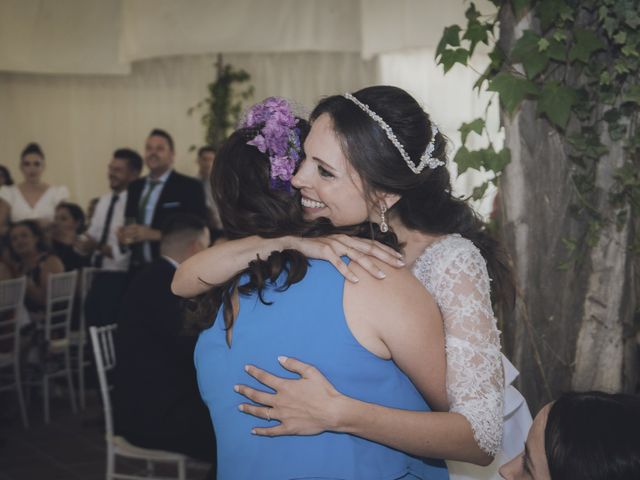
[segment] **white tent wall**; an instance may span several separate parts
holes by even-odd
[[[195,173],[195,154],[188,151],[191,145],[203,145],[203,131],[198,113],[188,117],[187,110],[206,96],[208,84],[215,76],[213,55],[172,57],[136,62],[130,76],[33,75],[0,73],[0,162],[8,167],[19,180],[19,153],[29,141],[39,141],[47,158],[46,181],[55,184],[65,184],[71,189],[73,200],[85,206],[89,199],[107,190],[106,167],[114,149],[127,146],[142,152],[146,135],[154,127],[164,128],[172,134],[176,143],[176,168],[186,173]],[[320,96],[355,89],[375,82],[375,70],[372,63],[361,60],[359,54],[345,53],[289,53],[285,54],[240,54],[226,55],[224,60],[239,68],[244,68],[252,75],[251,82],[255,87],[254,100],[260,100],[273,94],[293,99],[302,106],[311,107]]]
[[[205,97],[207,84],[215,77],[213,65],[217,51],[224,52],[225,61],[250,72],[256,101],[271,95],[282,95],[310,108],[320,96],[353,90],[379,82],[405,87],[421,101],[445,133],[459,146],[457,126],[479,115],[488,99],[472,93],[473,72],[457,67],[445,77],[434,61],[435,46],[445,25],[463,22],[466,5],[462,0],[304,0],[190,0],[186,2],[163,0],[0,0],[0,163],[7,165],[19,180],[19,153],[29,140],[40,142],[47,156],[47,182],[69,185],[73,199],[82,205],[107,189],[106,165],[114,149],[127,146],[140,150],[151,127],[166,128],[177,140],[176,168],[187,173],[195,173],[194,154],[188,152],[190,145],[201,145],[203,133],[198,114],[187,116],[187,109]],[[462,178],[457,184],[459,193],[469,193],[473,180]],[[489,203],[481,207],[486,214]]]

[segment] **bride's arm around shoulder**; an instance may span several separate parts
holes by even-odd
[[[487,453],[495,454],[499,451],[502,437],[504,383],[501,356],[500,337],[490,300],[490,281],[485,261],[481,253],[470,240],[460,237],[452,237],[435,248],[430,263],[430,271],[426,272],[421,264],[414,269],[417,277],[434,296],[441,310],[444,324],[447,358],[447,392],[451,412],[456,412],[464,416],[470,424],[478,445]],[[430,278],[420,274],[427,273]]]

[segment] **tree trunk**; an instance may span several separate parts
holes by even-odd
[[[506,352],[520,370],[519,386],[534,414],[545,403],[570,389],[630,390],[634,386],[636,363],[632,325],[634,308],[633,263],[630,251],[633,232],[631,215],[620,231],[613,222],[604,226],[597,244],[589,250],[586,245],[587,225],[570,214],[570,205],[578,203],[572,177],[575,168],[567,155],[567,142],[547,121],[538,117],[535,103],[526,100],[513,116],[501,113],[506,132],[505,144],[511,149],[511,162],[503,173],[500,183],[503,239],[513,258],[519,294],[514,312],[504,318],[504,340]],[[599,161],[596,185],[599,192],[597,205],[606,220],[616,218],[607,200],[614,169],[622,164],[622,146],[609,142],[610,154]],[[516,22],[510,9],[503,6],[500,21],[500,44],[508,52],[524,29],[535,29],[530,14]],[[577,248],[586,253],[582,260],[563,269],[561,265],[570,257],[565,239],[578,239]]]

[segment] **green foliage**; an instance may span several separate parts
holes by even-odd
[[[587,227],[587,234],[583,241],[589,246],[594,246],[604,223],[614,221],[620,225],[640,208],[640,136],[638,132],[640,117],[640,13],[637,0],[586,0],[578,2],[570,0],[492,0],[498,11],[496,17],[482,16],[472,2],[466,11],[467,25],[446,27],[435,57],[447,72],[457,63],[467,66],[478,43],[495,45],[489,56],[491,63],[475,84],[479,90],[487,83],[487,90],[498,93],[503,111],[510,115],[516,113],[524,100],[535,101],[538,114],[549,122],[567,142],[569,157],[574,165],[573,183],[579,201],[571,209],[572,214],[582,219]],[[484,119],[476,119],[460,128],[463,145],[454,158],[461,172],[471,169],[493,171],[497,179],[509,160],[508,151],[495,152],[493,146],[473,152],[466,147],[467,136],[472,132],[482,135],[485,130]],[[616,210],[615,218],[605,218],[593,205],[597,192],[594,183],[599,160],[610,152],[602,140],[607,137],[607,142],[618,142],[623,148],[625,165],[614,174],[614,184],[608,193],[611,204]],[[523,31],[509,52],[502,49],[494,33],[498,20],[507,9],[517,20],[528,14],[533,16],[534,29]],[[568,239],[565,245],[570,256],[580,249]],[[473,197],[484,194],[487,185],[480,185],[474,192]]]
[[[242,108],[243,101],[249,99],[253,94],[253,86],[247,84],[250,79],[250,74],[243,70],[236,70],[229,64],[223,65],[220,58],[217,67],[217,79],[208,85],[208,97],[187,111],[190,116],[195,110],[204,109],[201,121],[205,128],[204,143],[218,148],[237,125]],[[240,86],[244,87],[239,92],[235,89]]]
[[[509,73],[498,73],[489,83],[488,90],[500,93],[500,102],[503,107],[508,113],[512,114],[526,97],[534,97],[538,95],[539,91],[539,87],[534,83],[528,79],[513,75]]]

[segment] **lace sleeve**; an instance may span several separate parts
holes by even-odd
[[[493,455],[499,453],[502,438],[504,385],[500,345],[500,334],[497,328],[490,301],[490,282],[484,259],[478,249],[467,239],[456,237],[434,249],[427,263],[413,271],[432,294],[440,307],[444,323],[447,364],[447,391],[450,404],[450,411],[462,414],[470,423],[476,441],[481,449]]]

